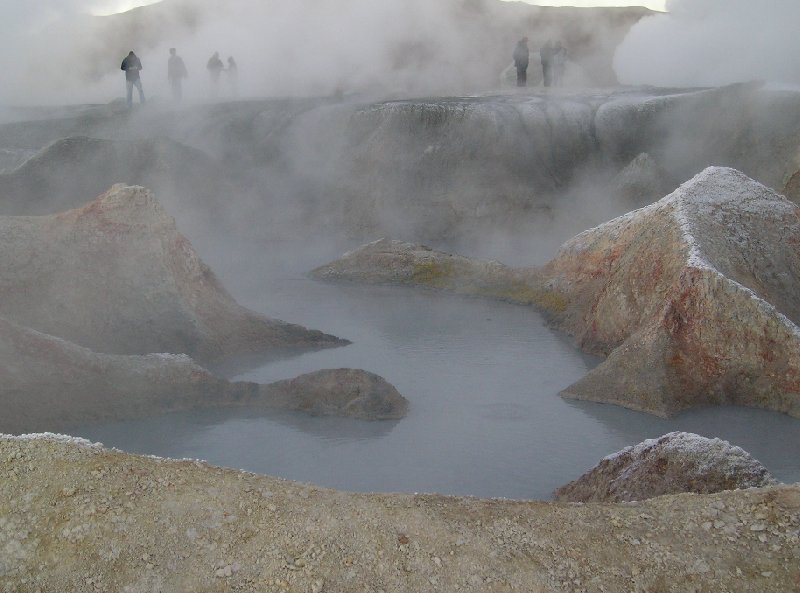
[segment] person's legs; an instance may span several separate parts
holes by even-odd
[[[146,102],[141,81],[141,79],[137,79],[134,83],[138,91],[140,103],[143,104]]]
[[[128,108],[132,107],[132,97],[133,85],[133,81],[129,80],[126,80],[126,101]]]

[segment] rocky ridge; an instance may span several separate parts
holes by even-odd
[[[0,438],[0,572],[0,588],[36,591],[125,591],[133,593],[157,590],[225,591],[300,591],[325,592],[378,591],[553,592],[618,591],[709,592],[792,591],[800,581],[800,487],[786,486],[726,492],[714,495],[669,495],[637,503],[577,505],[398,494],[349,494],[242,472],[211,467],[203,463],[134,456],[66,437],[34,435]]]
[[[800,212],[794,203],[732,169],[709,168],[658,202],[580,234],[564,245],[555,258],[542,268],[513,269],[494,262],[478,262],[413,245],[383,240],[368,245],[312,272],[318,278],[411,284],[499,298],[542,308],[557,327],[573,335],[581,349],[608,357],[601,365],[563,392],[564,396],[611,403],[666,416],[690,407],[724,403],[769,408],[800,417],[800,310],[793,296],[800,293]]]
[[[673,432],[656,439],[648,440],[605,457],[599,464],[576,480],[556,490],[554,499],[565,502],[619,502],[649,499],[658,496],[688,492],[699,494],[708,494],[729,490],[769,486],[777,483],[764,466],[739,447],[717,438],[711,439],[685,432]]]

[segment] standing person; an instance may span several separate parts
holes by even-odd
[[[210,79],[212,96],[215,97],[218,95],[220,74],[224,68],[223,62],[219,59],[219,53],[215,52],[209,60],[207,64],[207,68],[210,75]]]
[[[563,86],[563,78],[566,66],[567,55],[567,51],[560,41],[557,41],[553,49],[553,86]]]
[[[232,55],[227,61],[228,65],[225,71],[228,84],[230,89],[231,95],[235,97],[238,96],[238,67]]]
[[[518,43],[513,53],[514,66],[515,66],[517,73],[517,87],[523,87],[527,86],[527,70],[529,63],[529,57],[528,38],[524,36]]]
[[[553,78],[553,64],[554,50],[552,41],[548,40],[540,49],[540,56],[543,73],[543,83],[546,88],[552,86]]]
[[[126,95],[127,107],[132,108],[132,102],[133,86],[137,88],[139,96],[140,104],[144,104],[146,102],[139,74],[142,69],[142,65],[140,60],[131,49],[121,65],[121,70],[125,71],[126,75]]]
[[[176,54],[176,48],[170,48],[169,52],[170,56],[168,60],[168,79],[171,87],[173,99],[179,102],[182,98],[182,80],[188,77],[188,73],[182,58]]]

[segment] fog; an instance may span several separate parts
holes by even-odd
[[[756,2],[749,0],[669,0],[667,7],[668,13],[649,17],[635,25],[616,53],[615,68],[621,82],[628,84],[649,84],[663,86],[714,86],[750,80],[800,84],[800,38],[797,34],[797,23],[800,18],[800,5],[794,0],[767,0]]]
[[[147,185],[233,295],[258,311],[357,340],[369,300],[379,342],[393,342],[382,356],[386,377],[399,384],[426,380],[413,365],[405,373],[395,364],[398,355],[428,356],[406,334],[416,327],[420,342],[448,354],[438,365],[463,378],[464,351],[503,353],[505,335],[482,342],[483,323],[495,316],[527,316],[527,310],[506,311],[506,306],[441,301],[421,323],[416,301],[401,309],[386,306],[385,295],[326,301],[332,291],[304,278],[305,272],[360,244],[386,235],[523,267],[545,263],[572,235],[660,198],[707,165],[730,165],[779,190],[797,168],[800,104],[796,96],[746,84],[712,90],[620,87],[611,68],[613,51],[642,11],[543,11],[527,5],[489,0],[230,0],[173,0],[124,14],[96,18],[87,13],[108,10],[109,2],[27,3],[3,10],[0,63],[6,78],[0,93],[0,216],[53,214],[81,206],[116,182]],[[775,1],[775,26],[747,36],[744,23],[757,15],[746,2],[673,2],[670,15],[649,16],[633,28],[616,53],[617,73],[626,84],[711,85],[761,78],[791,83],[796,57],[769,59],[769,39],[776,54],[792,50],[785,17],[797,9]],[[564,376],[585,371],[579,351],[562,356],[558,348],[571,348],[542,325],[510,337],[519,348],[508,369],[490,357],[474,406],[490,405],[496,388],[512,403],[530,396],[530,388],[513,378],[529,365],[529,345],[543,339],[554,361],[542,363]],[[569,51],[565,88],[542,89],[537,49],[547,39],[563,39]],[[120,61],[132,48],[141,57],[147,105],[126,109]],[[514,89],[509,66],[514,45],[523,34],[531,37],[530,89]],[[237,89],[223,76],[218,94],[210,86],[206,63],[213,52],[235,57],[239,70]],[[172,102],[166,76],[168,49],[175,46],[189,70],[182,103]],[[474,333],[465,349],[462,319],[452,320],[453,342],[427,335],[438,317],[457,317],[468,310]],[[300,358],[297,363],[373,364],[363,349],[378,351],[366,339],[352,357]],[[559,410],[566,406],[556,395],[573,377],[540,394]],[[413,386],[432,401],[446,389],[433,382]],[[581,450],[582,464],[611,451]],[[85,285],[76,281],[74,301]]]

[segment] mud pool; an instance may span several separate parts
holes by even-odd
[[[128,451],[177,458],[200,458],[216,464],[347,490],[425,492],[493,497],[548,499],[555,488],[574,479],[609,453],[676,429],[726,439],[755,455],[780,481],[800,482],[800,421],[782,414],[737,408],[720,408],[695,411],[667,420],[613,406],[564,400],[557,394],[600,361],[576,351],[565,336],[550,330],[539,315],[527,308],[412,289],[325,284],[306,278],[300,270],[312,269],[311,262],[295,262],[294,269],[283,268],[246,274],[230,259],[228,265],[211,263],[241,303],[262,312],[350,339],[354,344],[270,363],[234,378],[267,383],[323,368],[354,367],[381,374],[412,403],[408,417],[398,422],[365,422],[348,419],[310,417],[295,413],[266,413],[262,410],[203,411],[83,427],[72,433]]]

